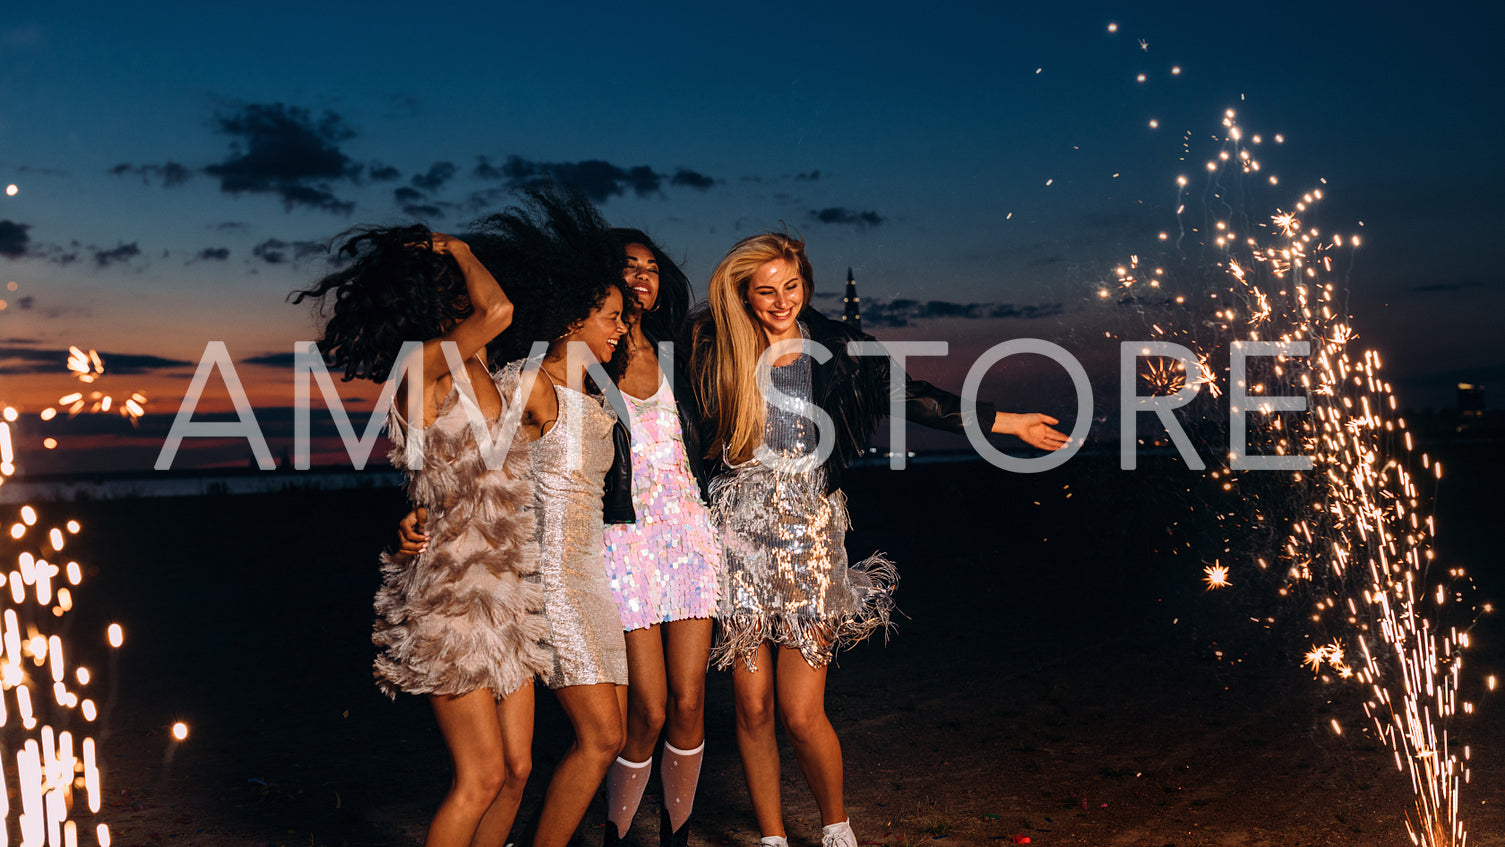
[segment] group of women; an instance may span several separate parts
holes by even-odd
[[[848,520],[839,478],[888,409],[888,359],[849,354],[847,341],[870,339],[810,308],[813,274],[800,239],[770,232],[738,241],[711,276],[707,304],[692,314],[689,280],[650,238],[637,230],[609,229],[583,197],[543,191],[481,224],[465,241],[420,229],[364,231],[343,245],[352,263],[298,296],[322,298],[332,312],[320,347],[350,377],[382,380],[417,357],[422,369],[400,386],[391,413],[392,461],[407,472],[416,513],[404,522],[402,547],[383,557],[383,585],[376,598],[376,679],[384,691],[428,694],[454,763],[454,780],[428,831],[427,845],[504,845],[512,828],[531,766],[534,677],[554,691],[576,734],[549,784],[531,843],[548,847],[568,843],[603,780],[606,784],[606,845],[625,840],[648,781],[654,748],[661,742],[661,844],[685,844],[704,747],[704,695],[707,664],[733,671],[737,742],[763,846],[785,847],[775,715],[782,723],[822,816],[824,847],[857,847],[843,804],[842,751],[823,707],[827,669],[837,651],[887,624],[895,571],[881,556],[850,564],[843,543]],[[909,419],[959,432],[970,413],[955,396],[909,379],[905,403]],[[1048,415],[1003,413],[977,403],[980,420],[1046,451],[1066,443]]]

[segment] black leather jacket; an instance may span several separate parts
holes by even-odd
[[[837,428],[837,444],[825,463],[828,493],[839,488],[843,469],[862,456],[879,421],[889,413],[890,358],[883,356],[852,356],[846,348],[849,341],[876,341],[873,337],[826,317],[807,305],[798,317],[806,325],[811,341],[822,345],[833,354],[826,362],[812,362],[812,393],[815,403],[830,415]],[[944,431],[963,433],[968,410],[960,397],[919,379],[905,378],[905,419]],[[990,430],[996,409],[993,404],[981,401],[975,404],[975,414],[985,432]],[[711,438],[715,430],[710,415],[701,412],[701,440]],[[708,497],[709,476],[701,472],[702,494]]]

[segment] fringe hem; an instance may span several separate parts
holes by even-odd
[[[756,657],[758,648],[766,642],[799,650],[808,664],[817,669],[833,662],[838,652],[853,647],[881,629],[887,642],[889,632],[895,625],[891,619],[895,606],[892,596],[899,580],[895,564],[880,552],[848,567],[848,576],[853,592],[853,611],[819,618],[778,612],[738,612],[720,617],[720,636],[710,655],[710,665],[719,670],[732,669],[740,658],[750,672],[757,672]]]

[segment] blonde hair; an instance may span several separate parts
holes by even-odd
[[[781,258],[794,264],[804,282],[804,306],[809,304],[814,277],[801,240],[786,233],[768,232],[743,239],[735,244],[713,272],[708,288],[708,303],[713,329],[702,323],[695,326],[693,371],[700,396],[708,401],[706,410],[714,415],[715,431],[707,446],[707,458],[723,457],[731,462],[745,462],[762,440],[766,404],[756,382],[757,361],[769,345],[765,331],[752,314],[746,302],[749,282],[759,267]]]

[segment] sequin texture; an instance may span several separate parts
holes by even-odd
[[[632,446],[632,497],[637,520],[631,524],[608,525],[604,531],[607,574],[625,631],[676,620],[712,617],[716,611],[719,593],[717,574],[721,559],[721,546],[688,465],[675,398],[667,380],[662,380],[656,393],[643,401],[623,393],[629,414]]]
[[[598,399],[556,384],[558,416],[552,427],[532,444],[532,467],[538,490],[539,563],[545,591],[545,607],[556,661],[545,682],[549,689],[600,683],[624,684],[628,682],[624,639],[603,564],[602,501],[604,477],[615,455],[609,433],[616,417]]]
[[[896,571],[880,554],[850,566],[843,543],[848,521],[844,495],[839,490],[826,494],[826,476],[817,459],[816,407],[811,401],[811,358],[803,354],[791,364],[771,369],[771,386],[793,400],[788,410],[768,404],[763,441],[749,461],[728,468],[711,485],[712,515],[724,538],[720,639],[711,656],[717,668],[729,668],[740,658],[754,672],[756,650],[766,640],[799,650],[813,668],[829,663],[839,649],[859,642],[888,623]]]

